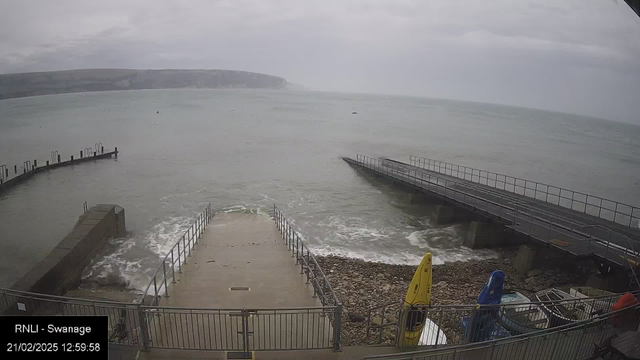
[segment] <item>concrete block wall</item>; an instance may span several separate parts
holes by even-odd
[[[104,248],[110,238],[124,236],[126,232],[125,216],[124,209],[118,205],[108,204],[101,204],[93,207],[81,216],[73,229],[48,255],[12,286],[11,289],[46,294],[61,295],[70,289],[79,285],[82,272],[96,254]]]

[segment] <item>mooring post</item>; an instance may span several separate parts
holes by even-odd
[[[75,160],[74,159],[74,157],[72,154],[71,156],[71,161]]]
[[[17,165],[14,165],[14,174],[17,174]]]
[[[57,158],[57,162],[60,163],[61,159],[61,157],[58,153]]]
[[[95,157],[97,154],[94,150],[93,156]]]
[[[80,158],[83,158],[83,152],[81,149],[80,154]]]
[[[118,154],[118,149],[119,148],[115,147],[115,158],[117,158]]]
[[[34,159],[33,164],[33,168],[36,168],[37,166],[37,160]]]
[[[101,154],[104,154],[104,148],[105,147],[101,146]]]
[[[46,161],[46,166],[49,166],[49,160]]]

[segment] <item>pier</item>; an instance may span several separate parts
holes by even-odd
[[[358,155],[354,158],[342,158],[348,163],[355,167],[391,180],[411,189],[417,195],[427,195],[441,200],[434,213],[433,220],[436,224],[459,221],[471,221],[470,232],[467,237],[467,244],[473,247],[501,246],[508,242],[503,233],[506,228],[523,238],[527,238],[558,251],[580,258],[591,257],[606,269],[635,270],[638,264],[640,245],[640,229],[637,224],[640,219],[640,208],[595,196],[523,179],[424,158],[412,156],[408,163],[386,158],[374,158]]]
[[[32,178],[35,174],[61,167],[79,164],[81,163],[114,157],[117,158],[118,154],[118,150],[117,146],[113,151],[105,151],[104,146],[100,143],[96,143],[94,148],[85,148],[75,155],[71,155],[68,160],[64,160],[57,151],[51,151],[51,159],[47,160],[43,163],[36,160],[31,160],[25,161],[19,166],[16,164],[9,166],[5,164],[0,164],[0,193],[25,181]]]

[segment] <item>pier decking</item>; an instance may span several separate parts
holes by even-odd
[[[587,211],[591,205],[587,202],[584,206],[584,212],[561,206],[560,203],[563,198],[559,193],[557,204],[491,186],[394,160],[384,158],[376,159],[360,155],[355,159],[343,158],[348,163],[410,186],[419,191],[441,197],[452,203],[499,222],[519,233],[541,242],[549,246],[578,257],[587,257],[592,256],[608,265],[628,270],[630,261],[636,261],[640,248],[640,229],[628,226],[593,215]],[[632,224],[640,215],[637,208],[632,208],[625,220]],[[495,185],[502,180],[493,180]],[[523,182],[526,192],[528,187]]]

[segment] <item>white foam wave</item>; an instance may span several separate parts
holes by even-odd
[[[100,285],[121,286],[123,285],[130,289],[137,290],[144,290],[148,284],[151,272],[155,270],[158,264],[193,223],[193,217],[169,217],[164,219],[147,231],[137,234],[135,233],[126,238],[115,239],[110,242],[111,251],[96,258],[91,266],[85,269],[82,278],[85,283],[92,283]]]

